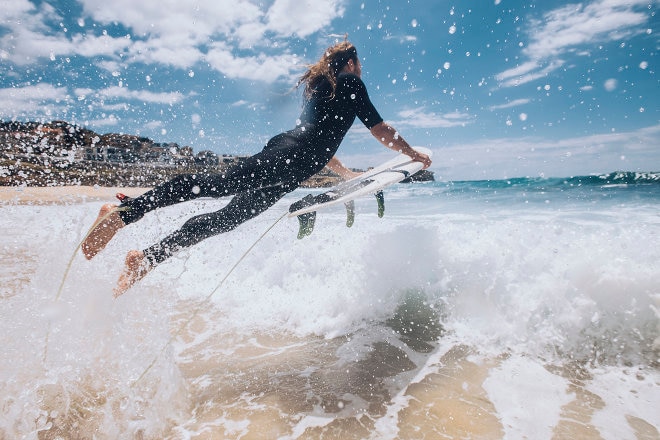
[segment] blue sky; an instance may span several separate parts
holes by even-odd
[[[0,0],[0,118],[4,120],[66,120],[102,133],[122,132],[223,154],[254,154],[275,134],[294,127],[302,105],[301,92],[293,87],[307,64],[316,61],[324,49],[345,35],[356,45],[363,65],[363,77],[372,99],[386,121],[392,123],[410,144],[430,147],[434,152],[433,169],[440,180],[452,180],[533,176],[567,176],[623,170],[660,171],[659,83],[656,75],[659,40],[658,0],[524,1],[502,0],[455,1],[433,0],[195,0]],[[362,167],[377,164],[390,155],[357,121],[337,154],[347,166]]]

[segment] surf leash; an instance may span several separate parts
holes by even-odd
[[[285,212],[255,240],[252,244],[239,258],[227,272],[223,278],[219,281],[215,287],[200,303],[194,310],[192,314],[180,325],[178,330],[172,335],[153,359],[136,380],[132,382],[130,386],[132,387],[142,380],[155,364],[160,357],[170,345],[183,331],[188,325],[199,313],[216,292],[223,286],[225,282],[233,272],[250,253],[259,242],[285,217],[287,216],[288,212]]]
[[[107,219],[113,213],[122,209],[119,207],[111,210],[103,216],[98,218],[83,237],[73,251],[68,261],[54,300],[54,304],[58,302],[60,298],[74,260],[80,248],[97,226]],[[49,337],[51,326],[51,322],[49,318],[44,347],[43,362],[45,363],[47,359]]]
[[[105,221],[109,216],[118,211],[125,210],[121,207],[117,207],[111,210],[103,216],[98,218],[80,241],[74,250],[67,264],[54,301],[58,301],[61,295],[64,285],[69,273],[76,255],[83,244],[98,225]]]

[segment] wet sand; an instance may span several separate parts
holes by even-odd
[[[0,188],[0,203],[29,204],[57,204],[76,203],[100,201],[116,201],[115,194],[120,192],[132,197],[142,194],[149,188],[119,187],[76,186],[40,187],[22,187],[6,186]]]

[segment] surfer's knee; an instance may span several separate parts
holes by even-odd
[[[196,241],[200,241],[211,236],[231,231],[247,219],[243,217],[237,217],[224,210],[217,211],[219,212],[203,214],[193,217],[184,223],[180,231],[188,236],[190,241],[197,239]]]

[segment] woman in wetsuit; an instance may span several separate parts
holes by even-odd
[[[390,126],[384,122],[370,100],[365,86],[361,79],[361,65],[355,48],[350,42],[342,42],[327,49],[323,56],[300,78],[299,85],[305,84],[305,103],[297,127],[270,139],[262,151],[222,173],[206,175],[181,175],[133,199],[126,199],[119,207],[109,204],[102,207],[97,224],[82,245],[83,252],[89,260],[106,246],[118,229],[139,219],[152,210],[201,197],[216,197],[233,196],[232,200],[221,210],[192,217],[179,229],[161,241],[142,251],[130,251],[126,258],[126,267],[115,290],[115,296],[122,294],[153,267],[181,249],[195,244],[208,237],[229,231],[266,210],[286,194],[294,190],[303,182],[326,166],[344,178],[353,177],[354,173],[343,166],[334,156],[342,140],[357,117],[382,144],[423,163],[426,169],[431,163],[429,157],[415,150]]]

